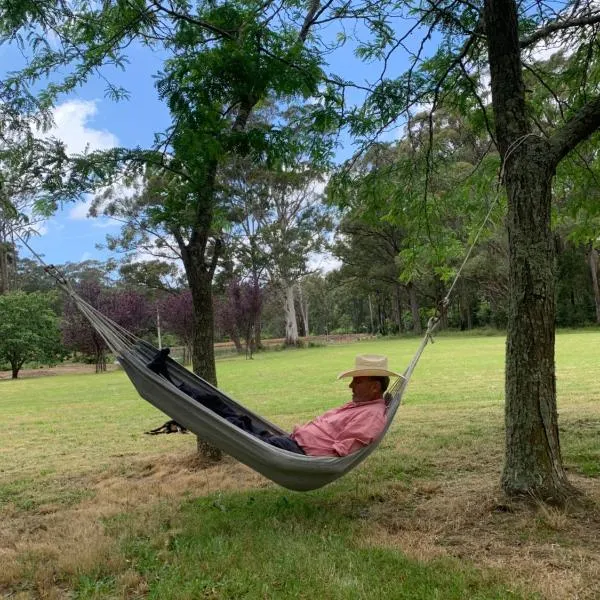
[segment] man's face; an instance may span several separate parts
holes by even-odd
[[[366,402],[378,399],[381,395],[379,382],[369,377],[353,377],[349,386],[352,391],[352,401],[357,402]]]

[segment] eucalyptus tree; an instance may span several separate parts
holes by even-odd
[[[369,282],[373,289],[385,288],[395,298],[397,318],[401,315],[401,295],[407,294],[414,332],[421,333],[420,302],[429,309],[438,305],[446,294],[447,286],[489,208],[499,210],[493,202],[494,194],[486,193],[495,173],[495,161],[486,158],[490,145],[489,138],[456,112],[441,111],[432,117],[423,112],[413,118],[401,139],[393,143],[372,145],[364,154],[353,161],[351,173],[352,185],[336,189],[333,185],[331,199],[345,212],[340,227],[341,239],[337,246],[337,254],[347,264],[346,272]],[[423,190],[427,186],[431,200],[423,202]],[[473,321],[467,315],[465,322]]]
[[[297,287],[302,277],[310,271],[309,260],[311,253],[321,251],[325,245],[325,234],[331,226],[328,211],[322,202],[323,174],[300,156],[292,156],[296,161],[289,160],[271,168],[257,167],[245,171],[247,176],[240,180],[231,182],[232,211],[238,215],[235,220],[238,224],[231,232],[237,248],[236,255],[249,267],[255,286],[261,276],[267,277],[271,284],[280,289],[285,325],[286,345],[296,345],[299,340],[296,306]]]

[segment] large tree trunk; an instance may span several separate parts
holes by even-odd
[[[192,298],[194,327],[193,328],[192,359],[192,368],[195,373],[213,385],[217,386],[217,379],[214,352],[214,316],[212,292],[212,285],[213,271],[206,268],[203,253],[200,248],[190,244],[182,254]],[[203,459],[214,462],[219,461],[222,457],[222,451],[197,437],[197,449],[199,454]]]
[[[505,421],[506,427],[505,463],[502,476],[502,486],[507,494],[538,498],[561,504],[573,491],[567,480],[561,459],[557,418],[554,355],[555,332],[554,269],[554,250],[550,223],[551,183],[554,172],[548,142],[537,136],[531,136],[527,117],[518,34],[516,6],[514,0],[485,0],[485,15],[492,89],[492,99],[499,150],[505,164],[505,181],[508,197],[509,275],[509,308],[507,334],[505,387],[506,391]]]
[[[298,345],[299,340],[294,298],[294,284],[286,284],[284,292],[285,292],[284,304],[285,318],[285,345]]]
[[[598,279],[598,274],[599,258],[598,251],[592,246],[588,253],[588,262],[592,278],[595,303],[596,323],[600,325],[600,289]]]
[[[192,367],[194,372],[212,384],[217,386],[216,368],[214,354],[213,310],[212,287],[212,278],[198,268],[197,272],[190,284],[193,308],[194,330],[192,349]]]
[[[559,439],[556,397],[554,352],[555,348],[554,249],[550,224],[551,210],[551,185],[552,173],[548,171],[546,143],[537,139],[524,145],[523,151],[511,161],[513,166],[507,169],[509,252],[509,301],[506,362],[506,455],[502,481],[503,488],[510,494],[527,494],[551,502],[562,503],[571,492],[562,463]]]

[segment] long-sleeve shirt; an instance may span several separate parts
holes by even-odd
[[[307,424],[295,427],[291,435],[292,439],[301,446],[307,455],[320,456],[345,456],[372,442],[384,428],[386,423],[385,413],[387,408],[383,399],[379,399],[362,403],[350,402],[342,406],[328,411]]]

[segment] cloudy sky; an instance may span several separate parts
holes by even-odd
[[[154,133],[169,126],[169,116],[166,107],[158,100],[153,77],[161,65],[161,56],[133,46],[130,50],[130,62],[126,72],[115,70],[106,70],[102,74],[113,83],[125,86],[131,94],[129,100],[115,102],[105,97],[106,81],[99,76],[69,96],[59,99],[54,112],[54,126],[47,135],[63,140],[69,153],[78,153],[88,148],[92,150],[108,149],[115,146],[134,147],[148,147],[152,145]],[[89,202],[65,204],[55,215],[39,226],[40,235],[31,239],[30,243],[35,250],[41,254],[46,262],[59,264],[69,261],[75,262],[90,259],[103,260],[108,256],[106,252],[97,249],[96,245],[103,242],[108,232],[116,233],[119,227],[116,223],[104,218],[93,219],[87,217]],[[17,47],[0,47],[0,76],[23,66],[25,59]]]

